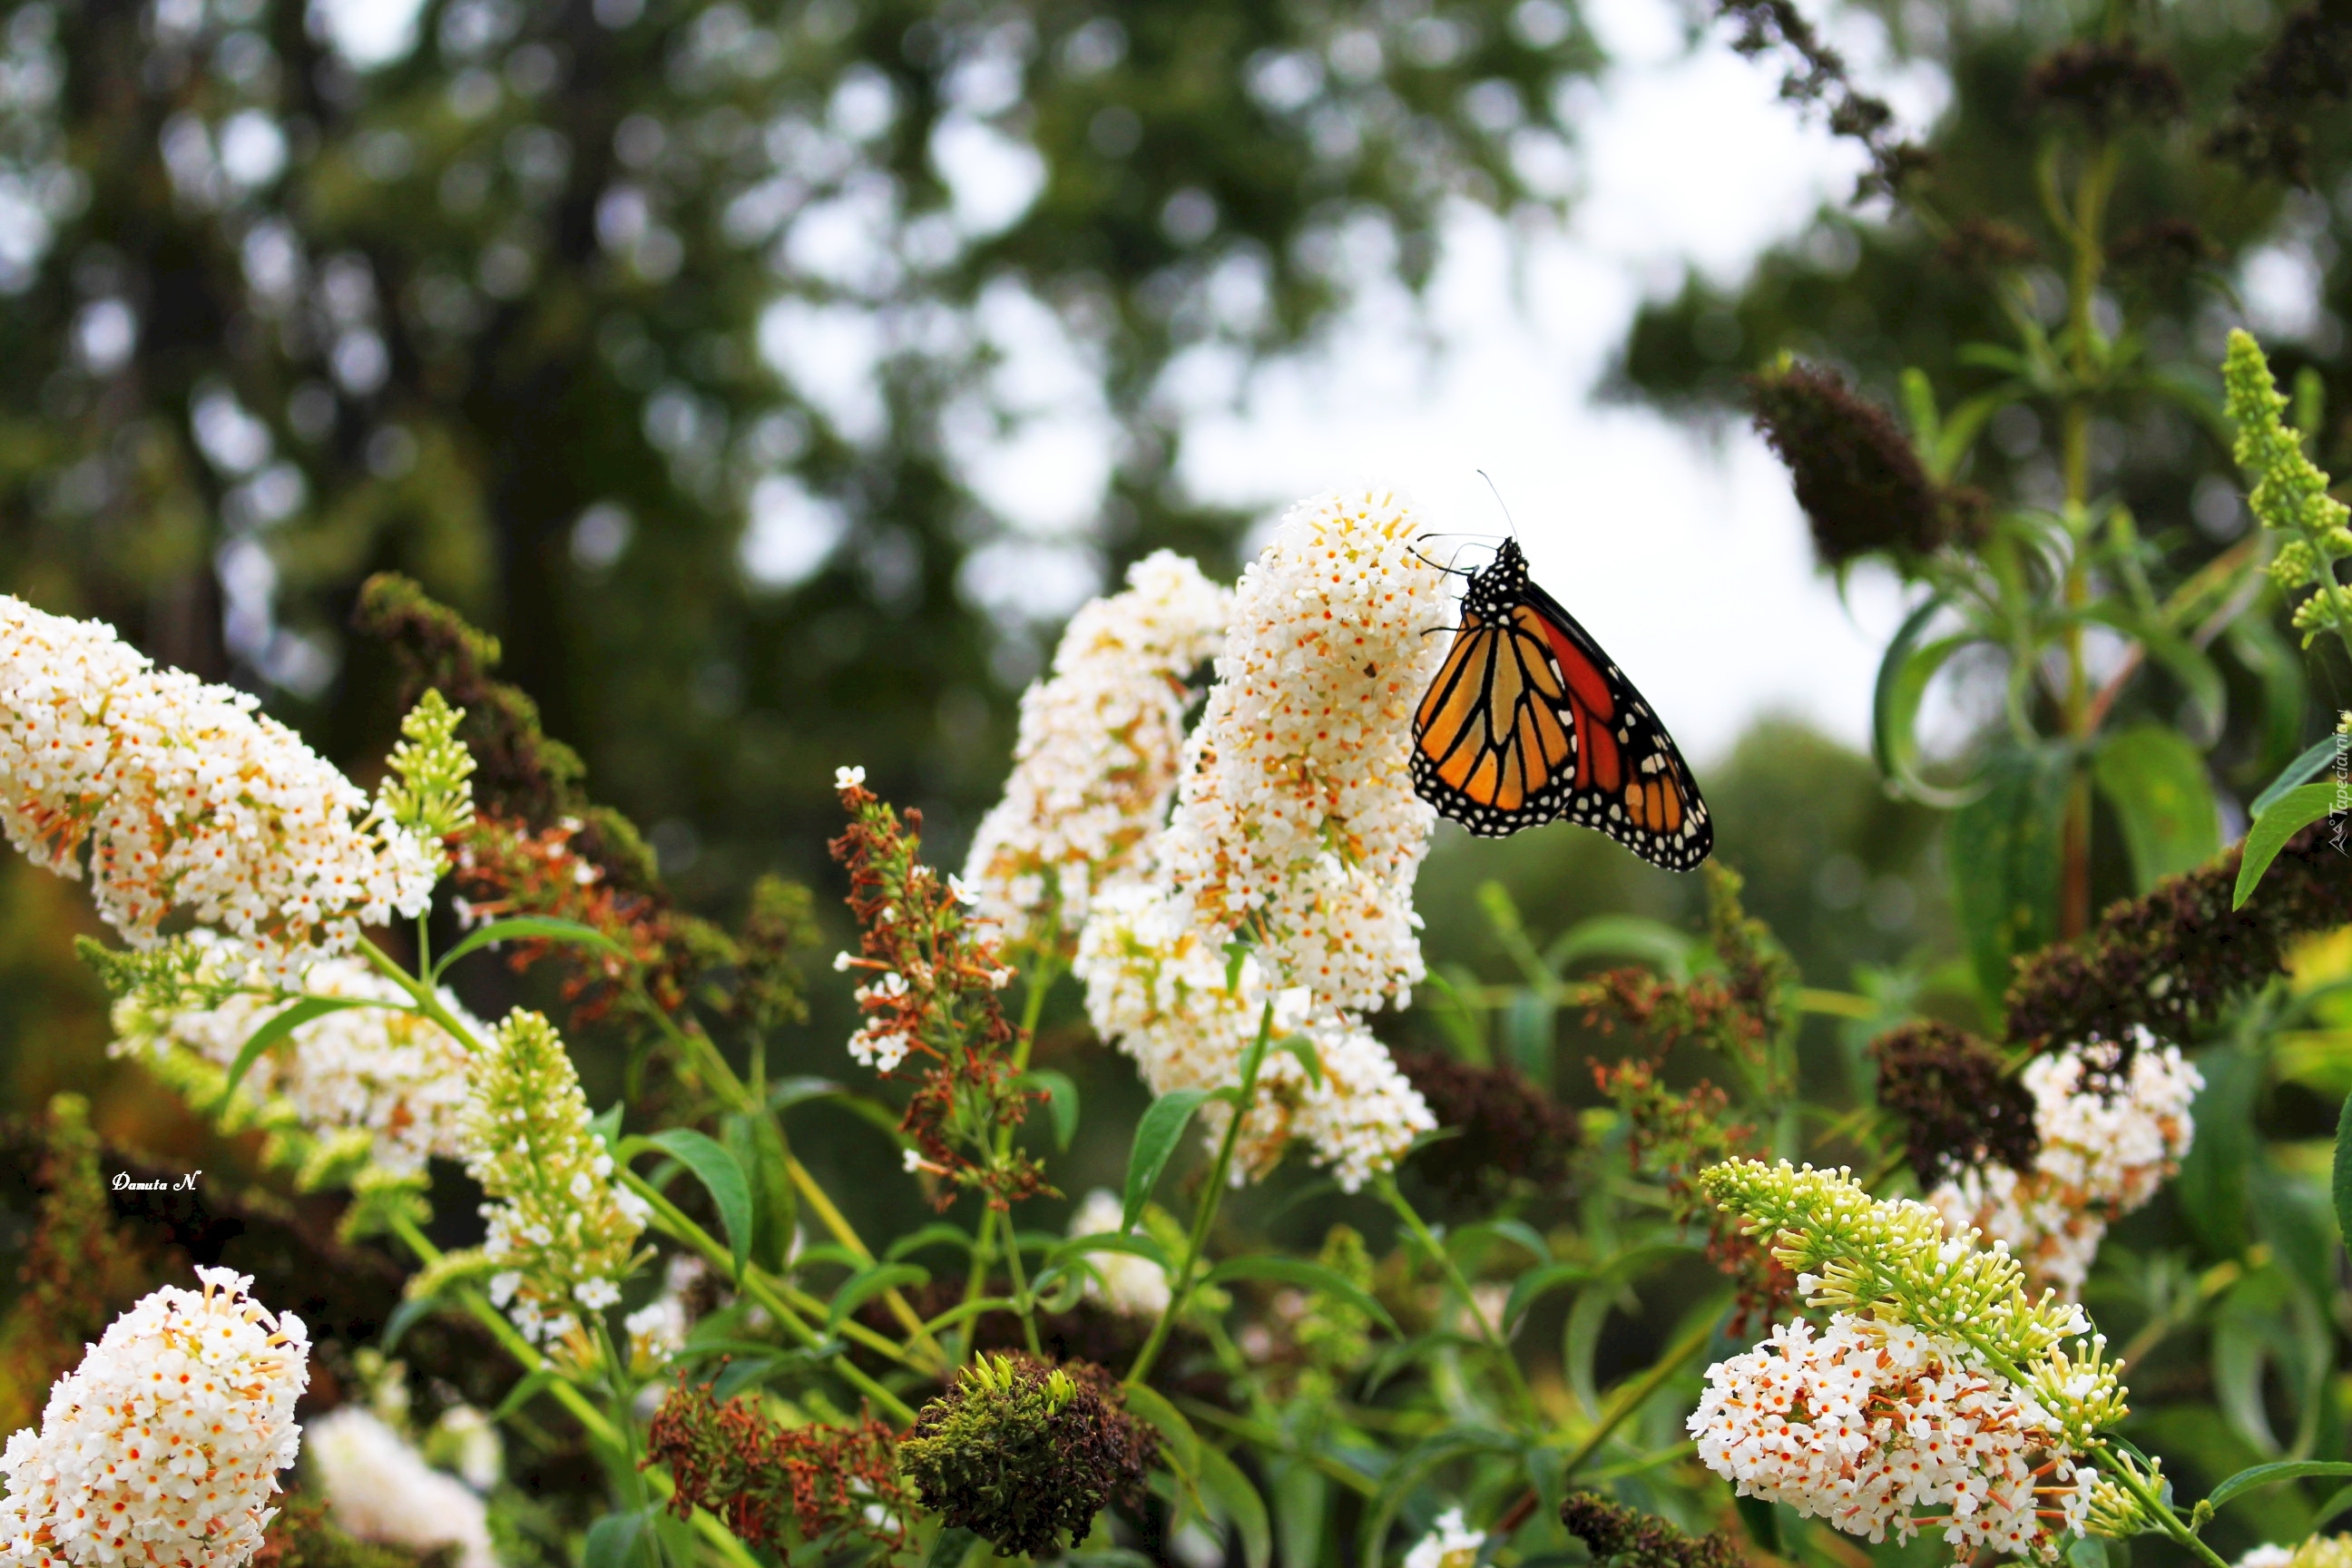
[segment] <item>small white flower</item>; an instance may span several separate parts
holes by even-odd
[[[846,951],[841,951],[836,953],[832,964],[833,969],[837,973],[846,973],[859,962],[859,957]]]
[[[866,770],[861,766],[842,766],[836,768],[834,784],[836,792],[862,786],[866,780]]]
[[[1472,1568],[1486,1540],[1484,1532],[1467,1530],[1463,1509],[1455,1508],[1440,1514],[1432,1531],[1416,1543],[1405,1557],[1403,1568]]]
[[[455,1477],[432,1468],[407,1440],[369,1411],[346,1404],[312,1425],[308,1454],[338,1525],[358,1539],[425,1551],[455,1546],[459,1568],[497,1568],[483,1500]]]

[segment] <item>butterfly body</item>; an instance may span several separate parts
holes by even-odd
[[[1415,713],[1412,771],[1417,792],[1444,815],[1482,837],[1500,837],[1560,818],[1602,832],[1649,862],[1674,870],[1690,869],[1712,851],[1712,824],[1685,762],[1645,700],[1571,615],[1531,579],[1517,542],[1506,540],[1491,564],[1469,577],[1453,646]]]

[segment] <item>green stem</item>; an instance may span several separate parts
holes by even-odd
[[[2114,1463],[2101,1468],[2100,1474],[2112,1479],[2154,1519],[2162,1531],[2204,1562],[2208,1568],[2231,1568],[2230,1564],[2208,1545],[2147,1484],[2124,1456],[2110,1449]]]
[[[1045,1003],[1060,973],[1058,952],[1053,945],[1044,945],[1035,969],[1024,981],[1023,1014],[1014,1046],[1013,1063],[1015,1075],[1026,1070]],[[987,1279],[995,1261],[993,1210],[984,1208],[976,1233],[962,1301],[967,1308],[985,1293]],[[971,1353],[978,1331],[978,1315],[969,1315],[959,1329],[950,1365],[959,1365]],[[1001,1161],[1010,1151],[1013,1130],[1010,1126],[999,1129],[996,1154]],[[1029,1313],[1023,1313],[1024,1332],[1034,1352],[1038,1342]],[[1016,1257],[1013,1265],[1017,1279],[1019,1264]]]
[[[804,1321],[755,1264],[737,1272],[731,1253],[671,1202],[660,1190],[634,1171],[619,1166],[615,1176],[651,1205],[656,1221],[666,1233],[693,1247],[740,1290],[763,1308],[801,1343],[811,1348],[823,1344],[826,1337]],[[836,1357],[832,1370],[901,1422],[911,1424],[916,1413],[911,1406],[846,1359]]]
[[[458,1302],[530,1375],[551,1368],[551,1363],[477,1289],[466,1284],[454,1291]],[[631,1447],[604,1415],[557,1368],[548,1386],[549,1390],[594,1441],[626,1454]],[[751,1551],[718,1519],[697,1507],[690,1516],[691,1528],[734,1568],[762,1568]],[[411,1217],[395,1210],[387,1215],[388,1226],[423,1263],[428,1267],[442,1260],[443,1252],[424,1235]],[[675,1495],[675,1483],[667,1471],[656,1466],[646,1472],[648,1481],[666,1501]]]
[[[1271,996],[1263,1006],[1257,1033],[1244,1058],[1230,1119],[1209,1174],[1208,1185],[1198,1206],[1168,1302],[1124,1380],[1130,1385],[1141,1384],[1155,1363],[1194,1288],[1194,1268],[1204,1249],[1207,1237],[1226,1189],[1235,1150],[1247,1112],[1253,1107],[1255,1085],[1271,1037],[1274,1014]]]
[[[1521,1410],[1521,1419],[1532,1426],[1541,1426],[1541,1409],[1498,1325],[1488,1322],[1478,1305],[1472,1286],[1448,1251],[1398,1188],[1392,1175],[1383,1174],[1376,1183],[1382,1199],[1398,1214],[1421,1247],[1436,1261],[1478,1329],[1478,1333],[1501,1368]]]
[[[1567,1459],[1563,1477],[1572,1477],[1596,1452],[1620,1425],[1712,1342],[1719,1319],[1712,1313],[1695,1330],[1665,1352],[1660,1360],[1638,1377],[1621,1387],[1612,1398],[1610,1409]]]
[[[1017,1312],[1021,1321],[1027,1350],[1034,1355],[1043,1355],[1034,1317],[1035,1304],[1031,1296],[1021,1255],[1020,1242],[1013,1217],[1010,1210],[992,1210],[998,1228],[1003,1232],[1007,1263]]]

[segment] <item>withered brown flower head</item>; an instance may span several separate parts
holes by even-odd
[[[2152,282],[2169,282],[2216,258],[2220,252],[2193,221],[2168,216],[2137,226],[2120,236],[2110,248],[2110,263],[2119,270],[2139,274]]]
[[[1005,1553],[1045,1554],[1066,1531],[1073,1542],[1084,1538],[1097,1511],[1114,1503],[1138,1503],[1157,1449],[1157,1434],[1124,1408],[1124,1394],[1117,1379],[1099,1366],[1077,1361],[1055,1366],[1024,1354],[984,1356],[964,1371],[952,1388],[925,1405],[899,1447],[904,1469],[925,1508],[940,1514],[951,1527],[970,1529]]]
[[[2031,1169],[2039,1146],[2034,1101],[1995,1047],[1956,1026],[1932,1020],[1906,1025],[1873,1041],[1871,1050],[1877,1062],[1877,1096],[1881,1107],[1905,1120],[1906,1157],[1924,1189],[1962,1170],[1998,1161],[2021,1172]]]
[[[1824,42],[1792,0],[1718,0],[1717,14],[1738,26],[1732,47],[1749,57],[1778,51],[1793,62],[1781,81],[1780,95],[1794,103],[1823,106],[1832,133],[1861,142],[1871,154],[1871,165],[1857,184],[1856,201],[1879,194],[1898,198],[1931,164],[1927,151],[1895,135],[1893,112],[1885,101],[1854,87],[1843,55]]]
[[[1561,1521],[1569,1532],[1585,1543],[1594,1562],[1616,1568],[1740,1568],[1745,1559],[1734,1541],[1719,1531],[1694,1537],[1661,1518],[1588,1492],[1570,1492],[1561,1505]]]
[[[2236,994],[2283,972],[2284,951],[2296,937],[2352,922],[2352,871],[2330,842],[2325,819],[2290,839],[2242,910],[2231,909],[2241,851],[2234,846],[2204,866],[2161,881],[2145,897],[2116,903],[2079,943],[2049,948],[2021,962],[2005,1002],[2011,1037],[2038,1048],[2095,1038],[2123,1042],[2115,1071],[2127,1071],[2135,1025],[2162,1039],[2188,1041],[2198,1025],[2210,1024]]]
[[[2084,40],[2067,45],[2037,61],[2028,77],[2028,100],[2077,116],[2101,134],[2128,121],[2162,122],[2179,117],[2186,106],[2186,93],[2177,71],[2163,58],[2142,52],[2135,39],[2127,37],[2111,40]]]
[[[1425,1146],[1412,1158],[1414,1170],[1451,1195],[1468,1202],[1492,1198],[1520,1181],[1549,1194],[1564,1185],[1580,1133],[1577,1119],[1523,1075],[1506,1068],[1478,1068],[1442,1051],[1395,1051],[1396,1064],[1427,1102],[1441,1127],[1460,1131]]]
[[[2233,163],[2252,176],[2270,175],[2306,188],[2311,183],[2309,127],[2329,104],[2339,104],[2352,97],[2352,7],[2336,0],[2319,0],[2291,14],[2274,41],[2234,89],[2232,110],[2207,139],[2207,153]]]
[[[1873,553],[1912,559],[1928,554],[1959,536],[1966,521],[1961,508],[1931,480],[1906,435],[1889,414],[1856,394],[1833,371],[1794,363],[1747,379],[1755,426],[1790,469],[1797,500],[1805,511],[1821,563],[1834,569]]]
[[[803,1542],[827,1544],[856,1539],[894,1551],[906,1545],[906,1522],[911,1500],[898,1477],[897,1443],[890,1429],[866,1415],[855,1426],[782,1426],[767,1416],[749,1395],[719,1404],[709,1386],[689,1385],[682,1375],[648,1426],[646,1464],[662,1463],[677,1483],[670,1510],[682,1519],[698,1507],[705,1508],[751,1546],[795,1544],[785,1539],[787,1522]]]
[[[1962,220],[1939,247],[1939,258],[1948,265],[1972,274],[1985,274],[2032,261],[2041,254],[2035,241],[2024,229],[1998,219],[1977,216]]]

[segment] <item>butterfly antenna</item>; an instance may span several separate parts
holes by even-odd
[[[1494,480],[1484,469],[1477,469],[1478,476],[1488,487],[1504,516],[1513,540],[1517,541],[1516,524]]]
[[[1467,577],[1474,574],[1470,572],[1457,567],[1437,562],[1416,548],[1410,552],[1424,563],[1440,571],[1447,574]]]

